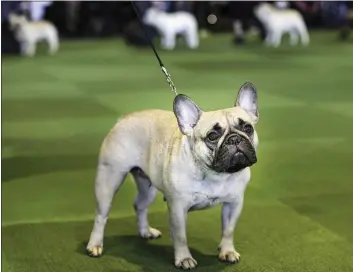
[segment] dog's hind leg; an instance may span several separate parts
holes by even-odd
[[[264,43],[266,46],[272,46],[272,33],[269,31],[268,30],[265,38]]]
[[[24,52],[24,55],[28,57],[31,57],[35,55],[36,50],[36,46],[35,42],[27,42],[26,45]]]
[[[131,172],[137,185],[138,193],[135,199],[134,204],[134,208],[136,213],[138,224],[138,228],[140,236],[145,239],[155,239],[161,237],[161,232],[158,230],[150,227],[148,220],[148,208],[155,198],[157,193],[157,189],[151,185],[151,182],[148,176],[139,168],[134,168]]]
[[[59,47],[59,39],[57,35],[58,34],[53,34],[49,37],[48,42],[49,50],[49,54],[51,55],[55,54],[58,51]]]
[[[196,22],[188,27],[190,28],[186,30],[183,34],[185,38],[185,40],[189,48],[194,49],[198,48],[199,44],[199,37],[197,24]]]
[[[305,46],[309,45],[310,41],[309,34],[306,26],[304,22],[298,27],[298,31],[300,35],[301,39],[302,45]]]
[[[20,45],[20,50],[22,55],[26,56],[27,54],[28,49],[29,45],[28,43],[24,42],[23,41]]]
[[[272,31],[272,41],[271,45],[276,48],[278,48],[279,47],[281,43],[282,33],[278,31],[274,31],[273,33]]]
[[[116,192],[119,188],[123,182],[128,172],[123,171],[114,164],[109,163],[105,161],[100,161],[98,168],[95,184],[95,196],[96,194],[97,207],[94,225],[93,229],[91,233],[89,242],[86,249],[88,254],[93,257],[98,257],[102,255],[103,247],[103,243],[104,231],[113,198]]]
[[[59,45],[58,41],[53,41],[49,43],[49,54],[52,55],[53,55],[58,51]]]
[[[170,30],[166,29],[167,30],[163,30],[161,40],[161,47],[166,50],[173,50],[175,48],[176,42],[176,37],[175,33],[171,32]]]
[[[289,32],[290,37],[290,41],[289,41],[291,46],[294,46],[298,44],[299,40],[299,36],[296,30],[294,29]]]

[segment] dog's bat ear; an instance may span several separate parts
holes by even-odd
[[[255,87],[252,83],[248,82],[247,82],[241,86],[238,93],[236,101],[234,106],[236,106],[240,107],[246,111],[250,116],[253,120],[254,123],[257,123],[259,118],[258,105],[258,98],[257,91]]]
[[[202,114],[202,110],[187,96],[182,94],[178,94],[175,98],[173,104],[173,111],[177,119],[178,124],[181,131],[184,135],[190,135],[200,118]]]

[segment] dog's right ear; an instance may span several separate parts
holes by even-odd
[[[252,119],[254,123],[257,123],[259,118],[258,103],[258,98],[257,91],[255,87],[252,83],[248,82],[247,82],[241,86],[237,96],[237,98],[234,105],[235,106],[241,107],[243,109],[249,114]]]
[[[182,94],[178,94],[175,98],[173,104],[173,111],[177,119],[179,127],[181,131],[184,135],[190,135],[200,118],[202,114],[202,110],[187,96]]]

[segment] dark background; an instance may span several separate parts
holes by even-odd
[[[71,37],[86,36],[94,36],[99,35],[103,36],[122,35],[125,29],[130,22],[137,19],[130,1],[118,1],[101,2],[97,1],[81,2],[78,10],[76,29],[75,31],[70,31],[67,26],[66,22],[67,18],[67,11],[66,2],[55,2],[47,8],[46,18],[54,23],[58,28],[62,36]],[[200,27],[204,27],[214,32],[232,31],[232,22],[236,12],[241,13],[259,3],[255,1],[245,1],[217,3],[211,2],[192,1],[187,3],[191,12],[194,13],[199,23]],[[297,9],[302,12],[309,27],[324,27],[325,25],[319,13],[314,13],[307,11],[301,10],[293,3],[289,3],[292,7]],[[91,22],[96,19],[103,20],[103,25],[102,30],[97,33],[93,30]],[[218,22],[213,25],[207,23],[207,15],[214,14],[218,17]],[[169,12],[171,12],[177,9],[174,2]],[[250,17],[252,13],[246,12],[246,16]],[[308,2],[308,6],[313,5],[313,2]]]
[[[135,45],[148,45],[130,1],[56,1],[46,8],[44,19],[54,23],[58,30],[61,38],[79,39],[83,38],[106,37],[122,37],[128,42]],[[240,20],[245,31],[255,25],[261,30],[261,39],[265,38],[263,28],[254,16],[253,12],[254,8],[260,1],[163,1],[168,7],[167,12],[171,12],[181,10],[190,12],[194,14],[198,22],[200,30],[207,30],[214,33],[225,32],[232,32],[232,25],[235,20]],[[303,16],[309,29],[318,28],[345,28],[344,36],[347,36],[347,27],[350,22],[340,19],[342,15],[339,15],[339,3],[352,8],[352,2],[344,1],[327,2],[319,1],[290,1],[288,7],[298,10]],[[19,51],[19,45],[15,40],[6,20],[9,13],[12,12],[28,15],[22,10],[20,1],[5,1],[1,2],[2,8],[2,53],[13,53],[17,54]],[[151,4],[151,1],[136,1],[141,18],[146,10]],[[217,23],[211,24],[207,22],[207,17],[211,14],[217,15]],[[150,27],[149,31],[152,38],[157,36],[156,31]],[[326,11],[322,7],[322,3],[326,3]],[[266,1],[272,3],[275,1]]]
[[[108,1],[104,2],[96,1],[75,1],[74,3],[67,1],[56,1],[46,8],[44,20],[45,19],[55,24],[58,29],[60,34],[60,38],[72,38],[113,37],[121,37],[132,44],[147,45],[142,30],[130,1]],[[169,5],[168,12],[182,10],[192,12],[196,16],[200,29],[207,30],[211,32],[228,32],[232,31],[232,23],[236,20],[241,20],[246,31],[252,25],[262,26],[256,20],[253,15],[253,8],[260,2],[252,1],[212,1],[208,2],[200,1],[169,1],[167,5]],[[19,54],[19,45],[10,30],[6,18],[10,12],[21,13],[25,13],[20,7],[21,1],[5,1],[1,2],[2,8],[2,53],[6,54],[9,53]],[[323,20],[321,11],[317,8],[319,2],[300,1],[290,2],[290,7],[298,10],[302,13],[309,28],[327,27],[329,24]],[[151,1],[135,2],[138,8],[142,17],[145,10],[151,5]],[[207,22],[207,16],[211,14],[217,15],[217,23],[212,25]],[[151,38],[158,36],[155,30],[149,28]],[[264,36],[262,31],[262,39]]]

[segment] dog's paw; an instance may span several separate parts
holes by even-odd
[[[186,270],[188,270],[196,268],[197,265],[197,261],[191,257],[187,257],[180,260],[177,260],[175,263],[175,267],[178,268]]]
[[[222,262],[230,263],[234,264],[239,262],[240,260],[240,254],[234,250],[230,250],[226,251],[227,250],[221,250],[218,256],[218,259]]]
[[[148,229],[144,231],[140,231],[140,236],[144,239],[156,239],[161,237],[162,235],[162,234],[159,230],[149,227]]]
[[[87,247],[86,249],[88,256],[93,257],[100,257],[102,255],[103,251],[103,247],[101,246],[96,246],[92,247]]]

